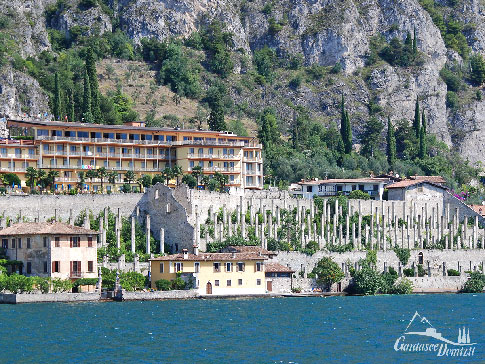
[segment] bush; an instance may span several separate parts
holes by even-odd
[[[14,273],[7,278],[5,288],[9,291],[15,294],[19,293],[28,292],[32,292],[33,288],[33,279],[30,277],[28,277]]]
[[[69,279],[63,280],[59,278],[56,278],[52,280],[52,291],[56,293],[61,292],[66,292],[71,290],[73,286],[73,283]]]
[[[160,279],[155,282],[155,284],[158,290],[167,291],[171,290],[172,289],[172,285],[170,281],[165,279]]]
[[[135,272],[128,272],[124,273],[120,273],[120,284],[122,288],[128,291],[135,291],[141,289],[145,287],[145,277],[143,274]]]
[[[413,285],[411,281],[405,278],[402,278],[396,283],[392,289],[392,294],[411,294],[413,290]]]
[[[460,272],[454,269],[448,269],[447,271],[447,275],[450,276],[459,276],[461,275]]]
[[[332,284],[339,282],[344,278],[344,274],[338,264],[330,257],[325,257],[320,260],[311,272],[317,275],[317,284],[322,287],[329,289]]]
[[[46,277],[33,277],[33,283],[36,287],[39,290],[43,293],[49,293],[50,289],[50,278]]]
[[[484,275],[480,272],[472,272],[468,281],[467,281],[462,289],[462,292],[469,293],[482,293],[485,286],[485,275]]]
[[[403,266],[406,266],[409,260],[410,256],[410,249],[404,248],[400,248],[396,246],[394,249],[394,251],[399,260]]]
[[[173,291],[174,290],[183,290],[187,288],[187,284],[186,283],[181,277],[178,277],[171,282]]]
[[[459,100],[458,97],[455,92],[451,91],[448,91],[446,97],[446,106],[451,109],[455,109],[458,108],[459,104]]]
[[[375,270],[371,268],[369,264],[364,264],[360,270],[354,273],[354,289],[356,293],[367,295],[374,295],[382,289],[383,283],[381,275]]]
[[[370,198],[371,198],[369,194],[363,191],[359,190],[355,190],[351,192],[350,192],[348,196],[349,199],[353,199],[370,200]]]
[[[414,272],[413,268],[405,268],[407,269],[403,269],[403,273],[405,277],[414,277]]]
[[[382,283],[380,291],[380,293],[387,294],[392,294],[394,289],[394,285],[398,277],[398,275],[393,273],[396,271],[392,272],[388,272],[382,273]]]
[[[121,186],[121,192],[126,193],[131,193],[132,191],[131,184],[125,183]]]

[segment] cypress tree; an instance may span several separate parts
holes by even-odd
[[[416,32],[416,28],[414,28],[413,41],[413,53],[415,57],[417,54],[417,41]]]
[[[419,158],[422,159],[427,155],[426,136],[425,132],[423,128],[420,129],[419,138]]]
[[[68,121],[73,122],[75,121],[75,116],[74,101],[73,90],[71,89],[70,88],[68,93],[69,101],[67,108],[67,111]]]
[[[424,131],[425,137],[427,133],[426,117],[425,116],[424,109],[422,113],[422,118],[421,129],[425,130]]]
[[[57,120],[61,120],[62,118],[61,101],[61,97],[59,81],[59,77],[58,73],[55,73],[55,82],[54,97],[53,108],[54,118]]]
[[[392,169],[394,165],[396,160],[396,140],[394,132],[394,128],[391,122],[390,116],[389,118],[388,116],[387,135],[387,159],[389,164]]]
[[[350,154],[352,150],[352,132],[350,123],[350,119],[344,105],[344,97],[342,93],[341,106],[341,126],[340,130],[343,143],[344,147],[344,153],[346,154]]]
[[[226,129],[226,124],[224,118],[224,108],[221,101],[219,99],[218,101],[213,103],[210,113],[208,122],[210,130],[217,131],[222,131]]]
[[[98,84],[96,66],[96,62],[94,54],[93,49],[88,47],[86,57],[86,70],[89,78],[91,94],[91,112],[95,122],[102,122],[102,117],[100,109],[100,98]]]
[[[413,124],[413,128],[415,132],[416,138],[419,138],[420,128],[420,121],[421,123],[420,117],[419,102],[417,97],[415,107],[415,114]]]
[[[87,70],[85,70],[84,77],[83,102],[82,109],[82,113],[84,120],[84,122],[91,123],[93,122],[93,118],[91,106],[92,104],[91,95],[91,91],[88,73],[87,74]]]

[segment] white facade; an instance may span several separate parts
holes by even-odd
[[[356,179],[354,180],[326,180],[316,181],[300,182],[301,190],[292,191],[291,193],[296,196],[301,196],[308,199],[313,199],[315,195],[321,197],[325,197],[336,196],[340,194],[346,195],[355,190],[360,190],[370,195],[374,200],[382,200],[384,189],[389,180],[381,179],[374,179],[376,180],[368,179]]]

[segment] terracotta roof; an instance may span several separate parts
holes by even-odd
[[[274,272],[278,273],[283,272],[294,273],[295,271],[289,268],[278,263],[265,263],[265,272]]]
[[[266,249],[262,248],[259,246],[228,246],[220,250],[223,253],[255,253],[259,254],[261,252],[262,255],[277,255],[277,253],[273,251],[269,251]]]
[[[319,185],[323,184],[344,183],[376,183],[387,182],[390,180],[387,178],[362,178],[358,179],[332,179],[320,180],[302,181],[298,182],[298,184],[303,185]]]
[[[98,232],[80,227],[71,225],[65,223],[59,222],[45,222],[41,223],[31,222],[24,222],[15,224],[0,231],[0,236],[29,235],[49,234],[56,235],[68,235],[72,234],[93,235],[97,235]]]
[[[442,189],[447,189],[447,188],[437,183],[425,180],[411,180],[407,179],[409,180],[405,180],[398,182],[394,183],[385,187],[388,189],[407,188],[409,188],[408,187],[421,184],[426,183]]]
[[[149,260],[156,261],[215,261],[213,262],[222,261],[234,261],[257,260],[265,260],[269,258],[255,253],[200,253],[197,255],[191,254],[187,254],[187,258],[185,260],[183,253],[174,254],[155,258]]]
[[[414,180],[423,180],[434,183],[441,184],[445,184],[447,183],[445,179],[443,177],[439,176],[410,176],[409,179]]]

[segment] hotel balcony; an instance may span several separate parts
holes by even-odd
[[[240,160],[240,156],[236,154],[217,155],[215,154],[195,154],[189,153],[187,156],[188,159],[216,159],[235,160]]]

